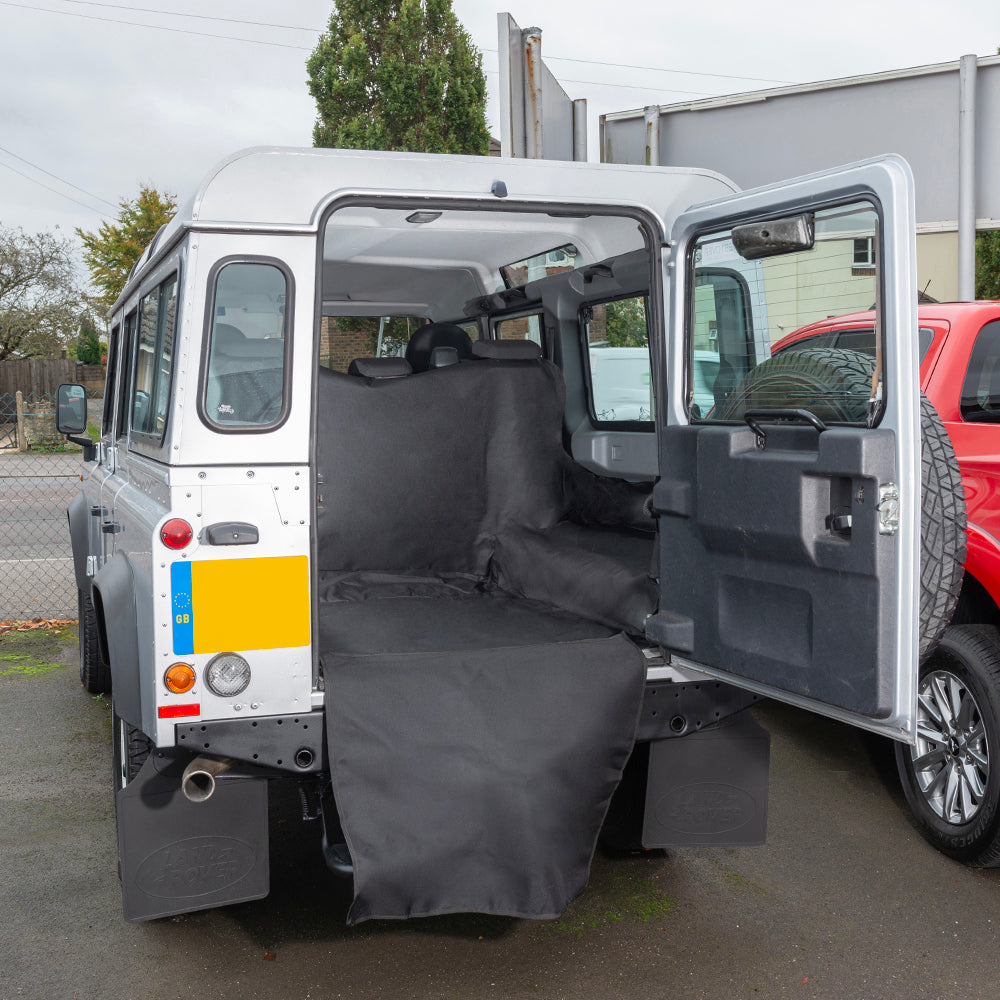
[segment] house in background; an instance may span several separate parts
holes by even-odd
[[[910,162],[915,174],[919,290],[937,301],[961,299],[959,233],[1000,228],[1000,56],[970,57],[954,62],[857,77],[771,89],[603,115],[600,124],[601,161],[709,168],[725,175],[745,189],[825,168],[832,162],[849,162],[889,152],[901,153]],[[857,241],[841,249],[851,254],[850,265],[863,272],[872,262]]]

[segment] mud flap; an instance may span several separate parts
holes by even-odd
[[[641,844],[646,848],[709,845],[743,846],[763,844],[766,837],[770,740],[768,732],[746,711],[722,724],[681,738],[657,740],[650,743]]]
[[[192,803],[180,792],[181,775],[191,756],[186,753],[162,751],[151,754],[134,780],[116,793],[117,830],[124,915],[127,921],[136,922],[261,898],[269,893],[267,782],[262,779],[219,776],[213,796],[205,802]]]

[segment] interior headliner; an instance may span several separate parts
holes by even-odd
[[[406,304],[412,314],[437,318],[460,315],[468,300],[504,288],[499,268],[572,242],[578,248],[577,267],[643,247],[643,240],[635,219],[619,216],[554,217],[540,212],[446,210],[430,223],[406,222],[413,210],[352,206],[333,213],[325,230],[323,246],[323,314],[358,315],[365,305]]]

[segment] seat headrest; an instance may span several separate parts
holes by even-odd
[[[541,347],[536,343],[529,340],[478,340],[472,346],[472,352],[474,357],[482,359],[505,360],[539,360],[542,356]]]
[[[458,352],[456,348],[448,346],[437,346],[431,352],[429,369],[434,369],[446,367],[458,364],[460,360]]]
[[[234,325],[223,323],[216,323],[212,333],[212,350],[214,357],[223,356],[229,359],[243,361],[280,361],[284,348],[284,340],[280,338],[268,339],[248,337]]]
[[[440,347],[453,347],[457,352],[459,360],[470,358],[472,354],[472,341],[466,332],[456,324],[446,323],[432,323],[419,328],[411,337],[406,349],[405,357],[414,372],[428,371],[431,366],[431,356],[434,349]]]
[[[398,357],[380,357],[376,358],[356,358],[349,364],[348,375],[375,379],[397,378],[410,374],[413,370],[408,362],[404,358]]]

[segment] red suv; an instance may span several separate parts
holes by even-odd
[[[1000,550],[1000,301],[922,305],[918,308],[921,388],[941,416],[956,452],[966,499],[968,524],[967,554],[958,602],[951,624],[938,644],[922,660],[918,698],[918,737],[916,747],[896,744],[896,757],[904,792],[924,835],[932,844],[954,858],[975,866],[1000,866]],[[773,355],[827,348],[875,356],[874,312],[833,317],[798,329],[774,345]]]

